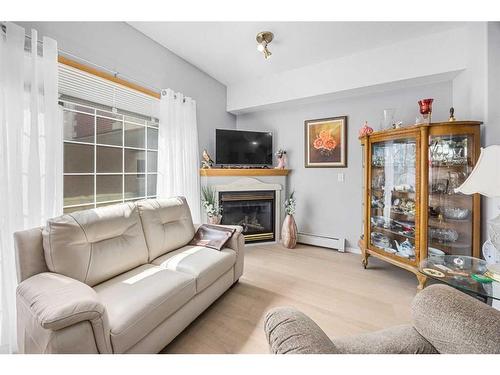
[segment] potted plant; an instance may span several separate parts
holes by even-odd
[[[219,206],[216,200],[216,192],[212,187],[208,186],[204,186],[202,189],[202,205],[205,210],[207,214],[208,219],[208,223],[213,224],[220,224],[222,217],[222,207]]]
[[[297,241],[297,227],[293,215],[295,214],[296,204],[296,200],[294,196],[294,192],[292,192],[287,200],[286,198],[284,206],[286,215],[282,228],[282,243],[284,247],[291,248],[295,248]]]

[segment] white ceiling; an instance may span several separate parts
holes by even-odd
[[[129,22],[130,25],[221,82],[227,85],[263,76],[309,65],[353,54],[363,50],[375,48],[405,40],[462,26],[464,23],[440,22]],[[257,51],[255,37],[259,31],[272,31],[276,37],[269,47],[273,55],[266,61],[261,53]]]

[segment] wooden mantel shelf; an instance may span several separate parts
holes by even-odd
[[[215,176],[287,176],[291,170],[288,169],[272,169],[274,168],[265,169],[235,168],[237,169],[225,168],[212,168],[210,169],[200,169],[200,176],[208,176],[206,177]]]

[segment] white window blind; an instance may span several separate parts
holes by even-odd
[[[61,63],[59,65],[59,93],[66,96],[73,97],[115,108],[157,118],[159,117],[159,99],[86,72],[80,70]]]

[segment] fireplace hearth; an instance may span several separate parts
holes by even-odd
[[[273,241],[276,239],[275,220],[275,191],[225,191],[219,193],[219,204],[223,207],[222,220],[222,224],[233,225],[239,225],[243,227],[243,234],[247,243],[254,242]]]

